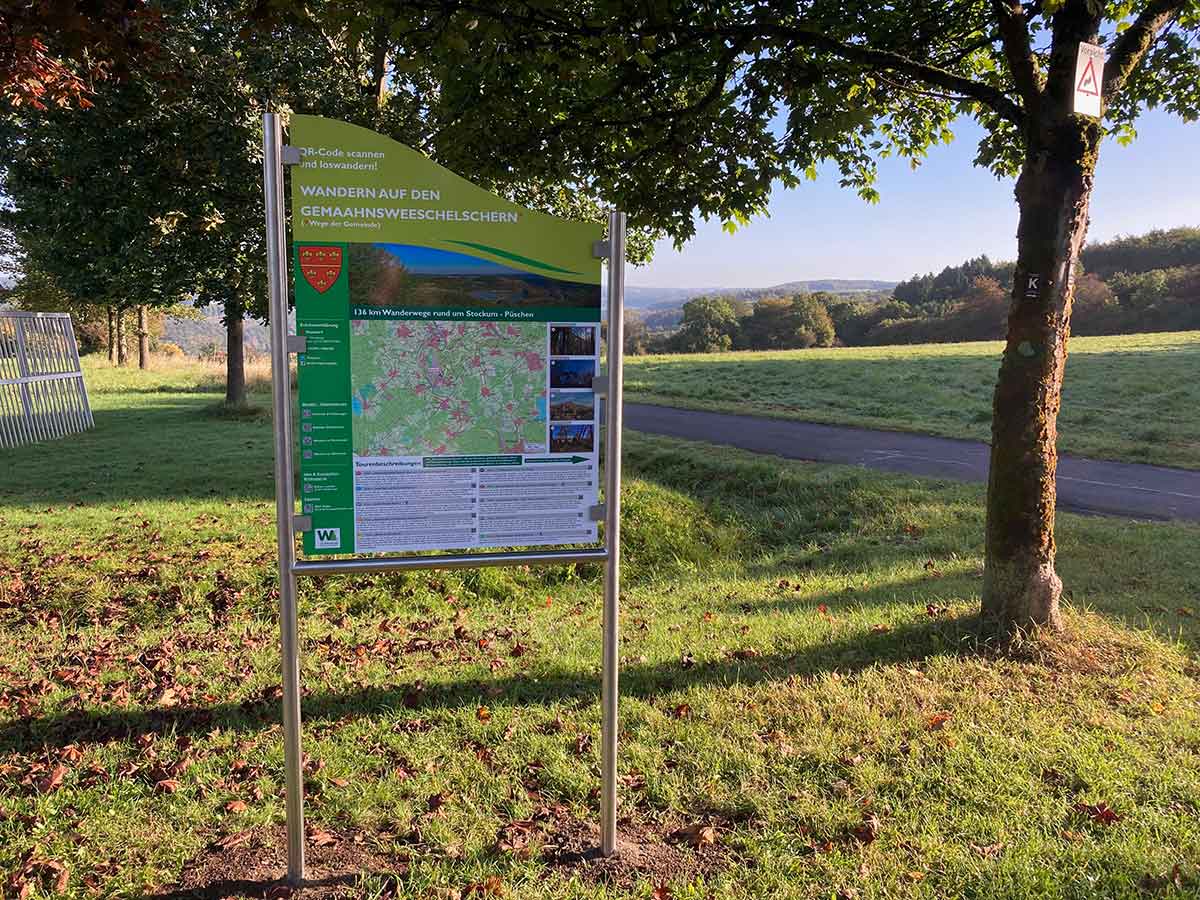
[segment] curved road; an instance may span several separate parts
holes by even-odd
[[[667,436],[734,446],[751,451],[796,459],[854,465],[921,476],[983,482],[987,480],[989,447],[985,443],[915,434],[629,403],[624,406],[625,425],[635,430]],[[1156,466],[1103,461],[1062,455],[1058,465],[1058,508],[1068,511],[1149,519],[1178,519],[1200,521],[1200,472]]]

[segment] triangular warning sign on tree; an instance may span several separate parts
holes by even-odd
[[[1103,73],[1105,62],[1104,48],[1084,42],[1080,42],[1076,58],[1072,109],[1074,113],[1099,118],[1102,114]]]
[[[1084,70],[1077,84],[1076,90],[1081,93],[1095,96],[1099,96],[1099,86],[1094,67],[1094,59],[1088,58]]]

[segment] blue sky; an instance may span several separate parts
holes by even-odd
[[[775,189],[768,218],[757,219],[731,237],[715,222],[699,223],[696,237],[677,253],[669,241],[661,242],[650,265],[629,270],[630,285],[661,287],[763,287],[793,280],[828,278],[871,278],[900,280],[918,272],[934,271],[984,252],[996,260],[1014,258],[1017,215],[1011,180],[998,180],[986,170],[972,166],[980,130],[973,122],[961,121],[952,145],[936,147],[916,172],[903,160],[883,160],[877,185],[883,198],[877,206],[864,203],[853,191],[840,188],[832,166],[817,180],[793,190]],[[1109,140],[1103,144],[1091,208],[1089,239],[1102,240],[1121,234],[1137,234],[1156,227],[1200,224],[1200,124],[1152,110],[1138,121],[1139,138],[1128,148]]]
[[[377,245],[386,249],[392,255],[400,259],[408,270],[416,274],[433,275],[490,275],[515,273],[516,270],[491,261],[453,252],[402,244],[384,243]]]

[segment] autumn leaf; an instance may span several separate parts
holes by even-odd
[[[691,714],[691,709],[689,704],[685,703],[679,703],[672,711],[672,717],[676,719],[683,719],[689,717]]]
[[[41,793],[48,793],[58,789],[61,785],[68,770],[67,766],[59,763],[42,779],[38,783],[38,788]]]
[[[155,791],[159,793],[168,794],[173,794],[177,792],[181,786],[179,780],[167,778],[157,781],[155,785]]]
[[[244,812],[249,808],[244,800],[236,799],[228,802],[224,805],[224,810],[228,813],[239,814]]]
[[[331,846],[337,843],[337,838],[328,832],[311,826],[308,830],[308,839],[311,844],[316,847],[324,847]]]
[[[928,718],[927,723],[927,729],[931,731],[941,730],[953,716],[948,712],[938,712]]]
[[[503,896],[505,892],[504,886],[502,881],[496,874],[488,877],[481,882],[471,883],[466,889],[465,894],[469,896],[473,895],[499,897]]]
[[[1081,803],[1076,803],[1073,808],[1077,812],[1086,816],[1099,824],[1107,826],[1120,821],[1122,817],[1106,804],[1102,802],[1094,805]]]
[[[477,708],[476,715],[478,721],[485,722],[491,719],[491,712],[487,706],[481,706]]]
[[[249,842],[251,835],[250,830],[244,830],[226,836],[217,840],[213,845],[217,849],[227,851],[243,845]]]
[[[993,859],[997,858],[1005,845],[1002,841],[993,844],[985,845],[970,844],[971,848],[984,859]]]
[[[654,886],[651,893],[651,900],[673,900],[673,891],[666,883],[661,883]]]
[[[673,832],[672,838],[678,841],[685,841],[693,847],[697,849],[715,844],[717,835],[715,827],[707,823],[699,822]]]
[[[860,843],[867,844],[873,842],[878,835],[881,825],[879,818],[873,813],[865,814],[861,825],[853,830],[853,835]]]

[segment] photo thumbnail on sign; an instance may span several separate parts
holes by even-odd
[[[595,359],[552,359],[550,365],[550,388],[591,388],[596,374],[596,364]]]
[[[550,394],[550,420],[555,421],[592,421],[595,417],[595,396],[593,391],[589,390],[582,391],[570,390],[552,390]]]
[[[591,453],[594,449],[594,424],[577,424],[550,425],[550,436],[551,452],[558,453]]]
[[[550,351],[552,356],[596,356],[596,328],[592,326],[560,325],[552,325],[550,333]]]

